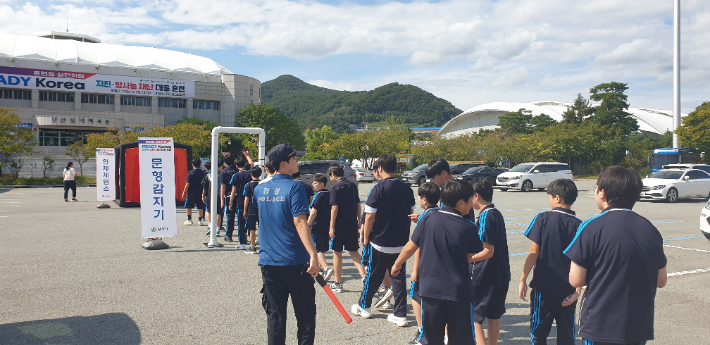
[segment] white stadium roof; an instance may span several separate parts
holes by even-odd
[[[136,46],[127,46],[103,43],[89,36],[83,35],[50,32],[33,35],[20,35],[0,33],[0,64],[20,68],[30,68],[77,72],[98,73],[103,74],[206,81],[219,81],[221,74],[233,74],[228,70],[209,58],[170,50]],[[49,38],[55,34],[57,39]],[[83,43],[77,39],[85,39]]]
[[[515,112],[522,108],[531,111],[533,116],[545,114],[557,121],[562,121],[562,114],[570,104],[551,101],[544,101],[540,102],[523,103],[507,102],[493,102],[480,105],[467,110],[444,124],[438,133],[447,136],[458,136],[477,132],[481,130],[498,128],[498,118],[502,115],[509,112]],[[627,110],[638,122],[640,131],[662,134],[672,129],[672,112],[668,111],[640,108],[631,108]]]

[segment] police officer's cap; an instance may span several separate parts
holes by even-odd
[[[298,158],[306,154],[304,151],[297,151],[292,148],[289,144],[279,144],[271,149],[268,153],[267,156],[271,162],[276,162],[287,161],[294,156]]]

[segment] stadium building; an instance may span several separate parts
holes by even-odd
[[[541,114],[546,114],[558,122],[563,120],[562,114],[570,104],[566,103],[545,101],[545,102],[520,103],[508,102],[493,102],[480,105],[465,111],[443,125],[438,134],[446,136],[457,136],[477,132],[481,130],[496,129],[499,121],[499,117],[509,112],[516,112],[520,109],[530,110],[533,116],[537,116]],[[658,110],[642,108],[628,108],[628,113],[639,122],[639,131],[659,134],[663,134],[667,131],[671,131],[673,127],[673,116],[671,111]]]
[[[120,128],[162,126],[174,124],[183,117],[195,117],[206,120],[213,120],[223,126],[233,126],[239,110],[249,104],[260,103],[261,82],[254,78],[235,74],[209,58],[175,51],[146,47],[106,44],[91,36],[61,32],[45,32],[32,35],[0,34],[0,107],[16,108],[24,128],[32,128],[38,143],[33,159],[47,155],[65,162],[70,159],[64,155],[65,147],[73,141],[83,139],[86,134],[105,131],[110,127]]]

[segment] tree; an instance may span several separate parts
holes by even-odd
[[[239,111],[238,119],[235,122],[238,127],[256,127],[264,129],[266,136],[266,151],[276,145],[284,143],[288,143],[293,147],[298,150],[305,148],[303,132],[294,120],[282,114],[273,107],[262,104],[252,104]],[[245,147],[253,146],[250,140],[248,141],[244,140]]]
[[[629,105],[627,102],[628,97],[624,92],[628,89],[627,84],[616,82],[605,83],[600,84],[590,89],[591,94],[590,99],[602,103],[594,109],[593,120],[602,125],[620,129],[624,135],[628,135],[632,132],[637,131],[639,127],[637,121],[627,112]]]
[[[20,124],[19,116],[14,109],[4,108],[0,108],[0,155],[2,155],[2,161],[0,161],[0,176],[2,176],[2,168],[7,167],[14,169],[21,169],[23,161],[13,162],[11,156],[21,154],[31,154],[35,153],[34,148],[35,144],[34,135],[31,129],[20,128],[16,127]],[[16,172],[19,174],[19,170]]]
[[[355,159],[362,160],[364,168],[369,169],[373,160],[383,154],[395,154],[406,153],[410,146],[411,130],[404,127],[378,130],[357,132],[352,134],[344,134],[337,139],[326,143],[322,146],[324,154],[333,160],[344,156],[350,162]]]
[[[594,113],[594,107],[592,107],[590,101],[586,99],[579,92],[576,99],[573,102],[562,114],[564,123],[580,124],[586,119]]]
[[[683,147],[697,148],[702,152],[706,152],[704,160],[706,163],[710,154],[710,102],[704,102],[685,117],[682,118],[682,125],[676,130],[680,141]]]
[[[214,128],[219,126],[219,124],[213,120],[204,120],[193,116],[189,118],[185,117],[184,117],[176,122],[176,124],[190,124],[202,126],[206,129],[210,130],[210,131]]]
[[[507,135],[512,135],[522,133],[529,133],[530,131],[529,126],[533,116],[531,111],[522,108],[515,112],[509,112],[499,117],[498,125],[503,133]]]
[[[532,126],[532,130],[536,132],[539,131],[543,130],[546,128],[554,125],[558,122],[551,117],[545,114],[541,114],[537,116],[534,116],[530,121],[530,125]]]
[[[307,129],[304,133],[305,140],[306,146],[306,151],[309,153],[316,153],[320,151],[322,144],[338,139],[341,136],[333,130],[332,127],[326,126],[321,127],[323,128]]]
[[[176,143],[180,143],[192,146],[192,154],[194,158],[210,157],[211,141],[211,128],[207,128],[207,126],[184,122],[171,126],[159,127],[155,128],[150,132],[150,136],[159,137],[172,137]],[[221,134],[218,140],[220,145],[227,141],[227,137]]]
[[[83,164],[88,160],[94,157],[96,153],[95,149],[89,146],[84,144],[83,140],[79,140],[72,143],[66,147],[65,155],[69,156],[79,164],[80,168],[80,174],[84,175],[83,174]]]
[[[55,160],[50,157],[52,156],[46,155],[43,158],[42,164],[42,168],[43,178],[47,178],[51,176],[51,174],[55,168],[56,164]]]

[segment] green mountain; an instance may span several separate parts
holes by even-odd
[[[341,132],[346,130],[350,124],[361,125],[365,123],[375,125],[394,116],[413,127],[439,127],[462,112],[449,102],[415,86],[396,83],[387,84],[370,91],[355,92],[331,90],[306,83],[292,75],[283,75],[275,79],[262,83],[261,96],[262,103],[274,107],[295,120],[305,128],[314,128],[328,125]]]

